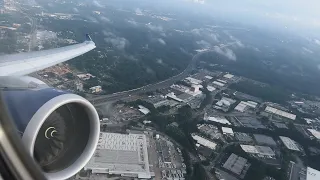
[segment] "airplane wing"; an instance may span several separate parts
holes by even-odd
[[[81,55],[95,48],[95,43],[91,39],[89,35],[86,35],[86,40],[82,43],[68,46],[64,47],[46,50],[40,51],[31,52],[15,54],[0,56],[0,76],[19,76],[29,74],[33,72],[38,71],[57,64],[71,59]]]

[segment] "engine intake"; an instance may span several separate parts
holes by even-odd
[[[5,89],[1,92],[5,100],[11,115],[21,136],[23,142],[29,153],[41,167],[46,177],[50,180],[60,179],[65,179],[69,178],[81,170],[91,158],[94,152],[98,142],[100,130],[99,119],[98,115],[92,104],[80,96],[51,88],[44,88],[40,89]]]

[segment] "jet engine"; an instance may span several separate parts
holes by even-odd
[[[80,96],[52,88],[41,81],[31,77],[26,76],[22,77],[10,77],[0,78],[2,96],[7,106],[8,112],[12,118],[16,125],[17,129],[28,152],[40,166],[48,180],[59,179],[66,179],[72,176],[81,170],[90,159],[94,152],[98,142],[100,130],[99,119],[97,112],[92,104]]]

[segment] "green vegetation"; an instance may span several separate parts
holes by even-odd
[[[256,84],[250,81],[241,81],[241,82],[234,84],[231,85],[230,88],[253,96],[259,97],[267,101],[275,102],[278,103],[283,104],[290,100],[290,93],[287,91],[279,87],[270,86],[266,85]]]

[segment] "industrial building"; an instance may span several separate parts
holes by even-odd
[[[253,134],[255,140],[257,144],[261,145],[276,146],[277,146],[277,144],[273,138],[272,137],[260,134]]]
[[[94,173],[111,174],[139,178],[150,178],[155,175],[150,171],[149,166],[147,146],[147,137],[143,134],[128,134],[108,133],[104,133],[100,133],[100,136],[97,148],[92,158],[84,168],[84,170],[90,170]]]
[[[232,153],[222,167],[234,173],[242,178],[244,177],[246,173],[250,166],[250,163],[248,163],[247,159],[244,158]]]
[[[233,78],[235,76],[231,74],[226,74],[222,77],[229,79]]]
[[[137,106],[139,107],[139,111],[145,115],[149,114],[150,112],[151,111],[147,108],[141,105]]]
[[[236,102],[237,101],[229,98],[223,97],[222,96],[221,100],[216,103],[214,107],[215,109],[219,109],[224,111],[225,112],[229,110],[230,106]]]
[[[225,117],[215,116],[207,116],[207,114],[204,115],[204,119],[205,121],[209,121],[218,122],[216,123],[231,125],[231,124]]]
[[[249,109],[251,108],[254,109],[257,107],[258,103],[251,101],[242,101],[235,107],[235,111],[236,110],[240,112],[244,112]]]
[[[234,122],[236,123],[240,126],[252,128],[257,129],[266,129],[266,127],[259,121],[254,117],[250,116],[236,116],[233,118],[237,121]]]
[[[234,133],[233,130],[231,129],[233,128],[223,127],[222,126],[222,130],[223,134],[228,135],[232,135],[233,137]]]
[[[280,110],[269,106],[267,106],[265,110],[265,112],[270,113],[274,115],[275,115],[286,118],[291,120],[295,120],[296,119],[296,115]]]
[[[219,128],[210,124],[198,124],[197,127],[201,133],[203,133],[210,137],[208,138],[215,139],[219,139],[223,136],[222,135],[219,129],[217,129]]]
[[[308,129],[308,130],[315,138],[320,139],[320,132],[314,129]]]
[[[213,84],[218,86],[221,87],[225,86],[225,84],[217,81],[213,81]]]
[[[252,138],[249,134],[237,132],[235,134],[236,139],[241,142],[249,143],[253,143],[253,139]]]
[[[188,77],[184,79],[188,81],[191,83],[192,84],[198,85],[202,83],[202,81],[191,77]]]
[[[317,170],[309,167],[307,167],[307,169],[306,180],[319,180],[320,178],[320,171]]]
[[[280,138],[284,145],[290,150],[296,151],[300,151],[299,145],[293,140],[287,137],[281,136],[280,137]]]
[[[271,157],[275,156],[275,152],[269,147],[265,146],[260,146],[244,145],[240,145],[242,149],[246,152],[250,154],[256,154],[260,156],[271,156]]]
[[[192,138],[197,141],[197,143],[201,145],[209,148],[215,150],[217,145],[217,144],[202,137],[195,134],[192,134]]]

